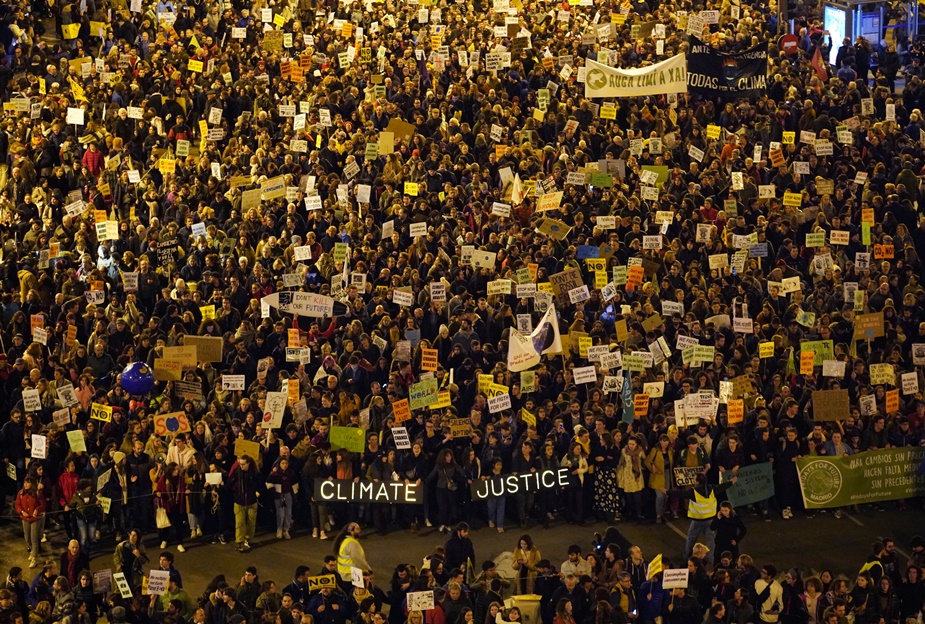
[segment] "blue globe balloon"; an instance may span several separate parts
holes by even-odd
[[[121,377],[121,385],[129,394],[136,395],[143,395],[149,392],[153,388],[155,381],[153,373],[149,367],[144,362],[134,362],[126,366],[122,372]]]

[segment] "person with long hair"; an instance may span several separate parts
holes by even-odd
[[[339,574],[341,584],[346,594],[350,595],[352,586],[351,577],[353,566],[366,571],[372,569],[367,561],[364,550],[359,541],[361,530],[360,524],[351,521],[341,531],[333,542],[333,551],[337,558],[337,570]]]
[[[454,523],[457,513],[458,490],[459,482],[464,476],[464,470],[457,464],[451,449],[443,449],[438,455],[436,463],[433,470],[426,480],[430,482],[436,482],[437,505],[440,525],[440,532],[447,532]]]
[[[573,608],[572,601],[567,598],[561,598],[556,606],[553,624],[577,624],[576,620],[573,614]]]
[[[588,465],[581,444],[574,442],[569,447],[569,452],[561,459],[560,466],[569,469],[569,487],[565,488],[566,499],[565,504],[565,512],[570,521],[580,526],[584,526],[583,511],[583,498],[582,493],[584,480],[588,471]]]
[[[182,553],[186,550],[183,544],[186,519],[186,483],[180,472],[179,464],[171,462],[164,467],[164,472],[157,481],[155,492],[155,505],[165,511],[169,526],[159,527],[160,547],[163,550],[167,548],[172,531],[177,542],[177,550]]]
[[[730,502],[725,501],[720,504],[716,518],[712,521],[710,529],[715,533],[715,549],[720,553],[728,551],[736,558],[739,554],[740,543],[747,532],[747,528],[739,515],[738,515]]]
[[[492,601],[488,606],[483,620],[484,624],[496,624],[498,617],[502,615],[503,607],[502,603],[498,601]]]
[[[593,613],[593,624],[628,624],[627,614],[623,610],[619,602],[615,606],[605,600],[599,600],[595,605]]]
[[[915,617],[915,614],[922,610],[925,605],[925,585],[922,581],[922,569],[916,565],[909,565],[906,570],[903,580],[895,590],[898,601],[898,619],[900,623],[905,622],[911,617]]]
[[[512,560],[512,568],[517,571],[517,575],[515,589],[515,594],[532,594],[537,573],[536,568],[537,563],[542,559],[539,549],[534,544],[532,539],[528,534],[524,534],[519,538],[517,546],[513,551]]]
[[[15,500],[15,510],[22,523],[22,527],[31,568],[37,567],[37,555],[41,547],[43,519],[46,511],[46,504],[44,496],[38,492],[35,479],[28,475],[23,482],[23,486],[18,493]]]
[[[848,594],[848,612],[854,615],[854,620],[856,624],[868,624],[879,621],[879,617],[876,611],[876,602],[874,596],[874,590],[870,576],[866,574],[859,574],[856,578],[855,584]]]

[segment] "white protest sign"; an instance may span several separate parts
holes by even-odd
[[[151,570],[149,574],[148,585],[148,595],[162,595],[166,593],[170,574],[168,570]]]

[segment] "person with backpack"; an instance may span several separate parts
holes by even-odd
[[[144,575],[143,566],[150,560],[147,556],[140,531],[136,529],[129,529],[127,538],[117,545],[113,555],[113,562],[115,571],[120,572],[124,575],[129,587],[134,587],[137,579]]]

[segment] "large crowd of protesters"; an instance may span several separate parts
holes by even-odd
[[[923,544],[917,542],[907,566],[898,565],[890,542],[878,542],[861,574],[849,578],[759,566],[738,549],[747,513],[789,520],[804,509],[796,459],[921,445],[925,421],[920,368],[925,362],[923,168],[925,164],[925,70],[918,50],[900,41],[831,40],[815,3],[791,4],[789,25],[775,4],[677,0],[433,2],[235,2],[150,0],[21,1],[2,6],[0,161],[0,411],[6,517],[21,521],[31,566],[41,570],[30,585],[15,567],[0,595],[0,624],[187,623],[452,624],[517,622],[521,612],[503,608],[505,582],[491,563],[465,556],[469,526],[492,530],[594,520],[668,522],[703,504],[692,485],[676,482],[674,467],[697,469],[706,484],[753,464],[772,462],[775,495],[749,509],[713,504],[705,546],[690,547],[688,587],[666,590],[639,550],[606,544],[584,558],[578,549],[560,566],[543,557],[526,534],[515,548],[516,594],[537,593],[543,624],[775,624],[888,624],[921,617]],[[768,49],[767,93],[727,101],[686,93],[615,99],[612,118],[584,94],[584,58],[635,69],[689,49],[688,16],[711,8],[720,16],[697,34],[707,45],[726,53]],[[188,593],[172,560],[192,540],[248,550],[258,526],[285,540],[300,528],[336,547],[321,569],[298,568],[291,584],[258,579],[256,568]],[[368,568],[359,588],[338,567],[339,555],[360,564],[359,525],[384,533],[434,527],[452,537],[421,566],[402,563],[380,589]],[[627,419],[624,389],[574,381],[573,369],[589,365],[588,346],[662,353],[656,364],[625,375],[632,395],[663,381],[662,394]],[[555,306],[563,347],[524,375],[507,368],[511,331],[528,334],[543,315],[540,302]],[[416,505],[316,500],[315,485],[323,480],[415,483],[424,495]],[[136,395],[123,386],[122,371],[137,362],[160,374],[165,353],[194,336],[221,339],[221,353],[159,376],[150,390]],[[477,501],[468,487],[483,478],[567,468],[568,485]],[[746,376],[744,416],[732,423],[725,402],[702,420],[679,417],[674,402]],[[112,549],[134,595],[96,593],[88,556]],[[289,290],[333,297],[339,313],[322,317],[291,315],[279,303]],[[449,397],[446,406],[396,414],[412,387],[431,376]],[[150,601],[140,593],[147,544],[160,546],[159,567],[170,571],[166,593]],[[800,344],[831,339],[841,375],[801,365]],[[890,404],[885,383],[871,383],[871,364],[917,375],[915,388]],[[814,390],[847,389],[850,409],[835,420],[815,420]],[[590,296],[543,298],[550,276],[575,268]],[[264,428],[268,392],[290,396],[280,426]],[[362,453],[331,442],[331,427],[363,428]],[[711,262],[740,248],[743,238],[767,251],[732,267]],[[856,339],[855,315],[883,312],[883,331]],[[713,349],[711,361],[690,362],[677,347],[679,337]],[[435,608],[407,612],[406,593],[434,588]],[[69,545],[56,564],[41,563],[47,540],[66,537]],[[647,166],[664,167],[655,198],[642,196]],[[817,155],[805,134],[837,139],[832,155]],[[306,578],[339,573],[337,586],[310,591]],[[541,192],[564,192],[559,207],[537,212]],[[579,184],[573,174],[605,172],[609,185]],[[592,247],[605,269],[592,271],[583,254]],[[627,281],[625,268],[641,261],[642,280]],[[530,283],[537,294],[520,298],[510,286]],[[493,409],[498,387],[511,398],[509,407]],[[729,320],[751,318],[750,332],[734,331]],[[916,498],[876,505],[921,508]],[[651,322],[666,302],[682,309]],[[777,44],[792,23],[795,47]],[[257,443],[252,454],[237,451],[239,441]],[[222,379],[233,375],[244,383],[232,391]],[[833,231],[849,233],[844,244],[832,245]]]

